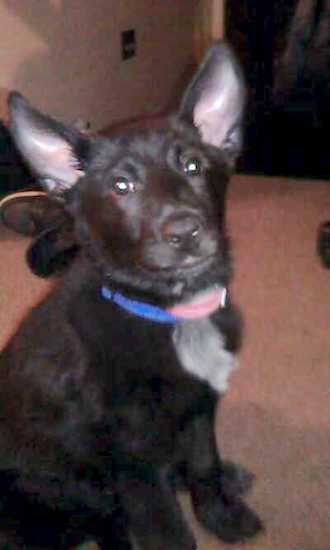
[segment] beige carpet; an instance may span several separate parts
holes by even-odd
[[[217,426],[223,454],[248,466],[257,474],[257,482],[250,499],[264,520],[267,533],[245,546],[244,550],[328,550],[330,546],[330,310],[330,271],[323,269],[316,255],[316,234],[319,223],[330,218],[330,183],[237,176],[232,183],[229,199],[229,219],[236,260],[236,273],[233,295],[243,310],[246,322],[246,337],[241,359],[241,369],[233,376],[231,388],[223,404]],[[4,342],[26,309],[46,291],[49,284],[30,275],[24,263],[24,251],[28,242],[1,229],[0,240],[0,345]],[[200,550],[220,550],[228,547],[218,543],[195,526]]]

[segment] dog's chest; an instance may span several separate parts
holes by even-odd
[[[219,330],[208,317],[198,320],[181,323],[176,326],[173,333],[173,343],[180,363],[183,369],[196,377],[209,383],[210,386],[217,391],[222,393],[226,391],[228,387],[228,380],[231,373],[237,366],[237,361],[235,355],[225,349],[225,343],[224,338]]]
[[[122,380],[126,381],[128,377],[143,379],[155,376],[167,379],[181,379],[178,369],[184,374],[208,383],[212,389],[222,393],[227,390],[229,376],[237,365],[237,360],[234,354],[225,349],[225,337],[211,319],[205,318],[179,323],[172,329],[131,315],[104,301],[100,301],[98,309],[97,322],[91,320],[90,312],[93,308],[89,301],[86,307],[86,313],[82,315],[83,301],[80,305],[80,313],[78,317],[73,311],[74,323],[82,339],[88,347],[94,363],[104,366],[104,375],[109,381],[111,388],[115,384],[122,384]]]

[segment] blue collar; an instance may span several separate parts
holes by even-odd
[[[131,299],[126,297],[117,291],[113,291],[106,286],[102,286],[101,291],[102,296],[106,299],[114,302],[127,311],[140,317],[160,323],[175,324],[179,321],[179,318],[160,308],[147,303]]]

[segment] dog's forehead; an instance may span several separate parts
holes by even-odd
[[[172,146],[172,141],[170,138],[169,131],[165,130],[151,131],[140,131],[139,133],[125,134],[120,138],[120,150],[122,157],[129,155],[133,156],[139,159],[148,161],[149,163],[152,159],[155,163],[166,155],[168,148]]]
[[[145,132],[124,133],[114,137],[107,137],[102,139],[98,144],[93,161],[98,168],[109,169],[113,166],[119,164],[124,160],[129,158],[133,158],[142,162],[151,160],[155,161],[163,154],[167,144],[166,136],[166,132]]]
[[[136,131],[136,130],[125,131],[114,136],[99,138],[96,143],[94,149],[91,162],[91,169],[94,170],[108,171],[116,167],[120,166],[127,161],[147,166],[165,164],[170,160],[172,152],[180,147],[182,149],[189,149],[194,147],[191,141],[188,137],[184,137],[177,133],[170,127],[166,127],[155,130],[148,129]]]

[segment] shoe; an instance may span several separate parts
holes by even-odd
[[[44,278],[60,275],[72,262],[79,250],[79,247],[75,240],[72,219],[62,206],[49,198],[45,192],[33,190],[27,190],[11,194],[0,200],[0,219],[6,227],[22,235],[34,237],[26,252],[26,260],[29,267],[34,274]]]
[[[54,223],[56,219],[63,216],[63,210],[62,206],[49,198],[45,192],[34,190],[25,190],[20,192],[15,193],[5,196],[0,202],[0,219],[6,227],[22,235],[29,236],[35,236]]]
[[[29,267],[34,274],[40,277],[45,278],[61,275],[71,264],[79,251],[79,247],[76,242],[73,227],[72,219],[68,217],[64,217],[57,223],[41,232],[32,242],[29,246],[26,253],[26,260]]]
[[[330,221],[321,224],[318,235],[318,252],[322,262],[323,266],[330,269]]]

